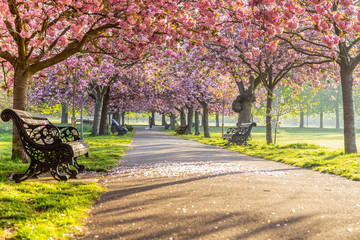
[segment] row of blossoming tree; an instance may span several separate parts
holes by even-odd
[[[338,76],[342,89],[344,121],[344,144],[346,153],[356,152],[355,124],[353,94],[354,73],[360,61],[360,54],[358,50],[360,27],[360,13],[357,1],[347,0],[332,1],[320,0],[228,0],[224,1],[206,0],[163,0],[159,1],[145,0],[128,1],[124,0],[85,0],[81,1],[65,0],[52,1],[2,0],[0,4],[1,51],[2,67],[8,85],[13,87],[13,108],[25,110],[29,83],[35,86],[36,91],[47,90],[44,83],[45,79],[55,83],[52,87],[57,94],[67,94],[60,85],[74,86],[87,92],[95,101],[93,135],[98,134],[103,128],[101,119],[109,108],[123,111],[142,110],[156,110],[163,113],[188,112],[190,124],[192,113],[201,111],[206,118],[208,111],[219,112],[223,100],[239,115],[239,123],[250,121],[253,103],[266,99],[266,116],[267,142],[272,143],[272,104],[275,87],[286,84],[301,89],[303,82],[326,87],[332,78]],[[13,156],[19,155],[20,151],[14,138]],[[205,128],[204,134],[209,137],[209,131]],[[234,88],[238,96],[234,98]]]

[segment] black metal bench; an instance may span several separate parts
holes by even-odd
[[[70,178],[76,178],[78,171],[84,170],[84,165],[78,164],[77,158],[83,155],[88,156],[89,146],[85,141],[81,140],[78,130],[72,127],[57,127],[50,122],[45,115],[32,113],[24,111],[12,109],[6,109],[1,112],[1,119],[6,122],[12,119],[16,131],[21,143],[22,147],[30,159],[30,164],[27,170],[21,174],[14,174],[13,178],[17,183],[38,175],[48,172],[58,181],[66,181],[68,177],[60,174],[60,172],[64,172],[70,176]],[[70,168],[70,165],[74,166],[77,170]]]
[[[186,130],[189,126],[187,125],[185,126],[181,126],[175,129],[175,132],[179,134],[185,134]]]
[[[113,134],[116,130],[118,132],[118,136],[121,135],[121,136],[127,133],[128,131],[128,129],[124,128],[126,127],[120,126],[120,124],[114,119],[112,119],[112,129],[115,129],[115,131],[112,130]]]
[[[254,122],[250,123],[244,123],[240,124],[238,128],[229,128],[227,131],[227,133],[223,135],[223,139],[228,141],[229,145],[231,143],[234,143],[238,145],[244,145],[248,146],[249,145],[248,142],[247,142],[251,134],[252,127],[256,127],[256,123]]]
[[[133,130],[133,127],[130,125],[125,124],[125,128],[130,132],[134,131]]]

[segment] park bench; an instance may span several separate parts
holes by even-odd
[[[15,128],[23,149],[31,160],[28,168],[23,174],[14,174],[12,178],[18,183],[32,177],[38,176],[43,173],[50,172],[54,179],[61,181],[65,181],[69,178],[64,175],[60,175],[60,172],[64,172],[69,175],[70,178],[76,178],[78,171],[84,170],[84,165],[78,164],[77,158],[83,155],[88,157],[89,145],[84,141],[80,139],[78,130],[73,127],[57,127],[50,122],[45,115],[32,113],[24,111],[12,109],[6,109],[1,112],[1,119],[6,122],[12,119],[14,127]],[[71,170],[70,165],[76,168]]]
[[[125,124],[125,128],[130,132],[134,131],[133,130],[133,127],[130,125]]]
[[[244,145],[248,146],[249,145],[247,141],[251,135],[251,133],[252,127],[256,127],[256,123],[254,122],[250,123],[242,123],[237,127],[239,128],[230,128],[228,129],[226,134],[223,134],[223,138],[224,140],[228,140],[228,143],[234,143],[238,145]]]
[[[188,125],[184,126],[181,126],[175,129],[175,132],[179,134],[185,134],[186,130],[188,127]]]
[[[127,133],[128,131],[128,129],[124,128],[126,127],[120,126],[120,124],[114,119],[112,119],[112,129],[114,129],[115,131],[112,130],[113,134],[116,130],[118,133],[118,137],[120,134],[121,136]]]

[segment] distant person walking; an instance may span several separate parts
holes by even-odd
[[[149,116],[149,126],[151,130],[152,128],[153,120],[151,116]]]

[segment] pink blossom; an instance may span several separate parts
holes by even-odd
[[[24,38],[30,38],[31,36],[31,32],[26,31],[22,30],[20,34],[21,37]]]
[[[65,46],[67,43],[67,39],[64,35],[60,37],[58,41],[58,44],[61,46]]]
[[[312,19],[315,23],[319,23],[320,20],[320,16],[318,14],[314,14],[312,18]]]
[[[251,52],[248,52],[244,53],[244,56],[248,59],[252,59],[253,57],[252,53]]]
[[[300,15],[304,13],[305,11],[305,9],[300,7],[296,7],[295,9],[295,13]]]
[[[322,42],[327,46],[329,47],[333,47],[335,44],[334,37],[331,35],[327,36],[325,36],[322,38]]]
[[[77,9],[78,8],[81,8],[82,6],[82,2],[81,1],[77,1],[75,5]]]
[[[287,23],[287,27],[294,30],[298,28],[298,20],[295,18],[290,19]]]
[[[355,14],[356,12],[356,10],[354,6],[352,6],[348,8],[345,10],[345,13],[349,16],[351,16]]]
[[[338,28],[344,31],[349,31],[351,28],[351,21],[344,21],[346,20],[337,22],[337,24]]]
[[[252,47],[252,52],[254,55],[255,56],[259,56],[261,51],[260,50],[259,48]]]
[[[331,29],[332,27],[333,26],[325,21],[321,21],[319,27],[320,30],[325,30],[326,31]]]
[[[271,52],[275,52],[277,48],[277,43],[273,41],[274,42],[270,42],[270,43],[266,45],[266,49]]]
[[[275,36],[276,32],[276,30],[274,28],[270,27],[268,29],[267,27],[267,32],[270,37],[271,37]]]
[[[360,22],[355,22],[357,23],[354,23],[352,27],[355,32],[360,33]]]
[[[324,0],[311,0],[311,2],[315,5],[319,5],[324,3],[326,1]]]
[[[347,8],[350,7],[353,2],[353,0],[340,0],[340,4]]]
[[[240,37],[243,38],[247,38],[248,37],[248,33],[245,28],[244,28],[240,30],[239,33]]]

